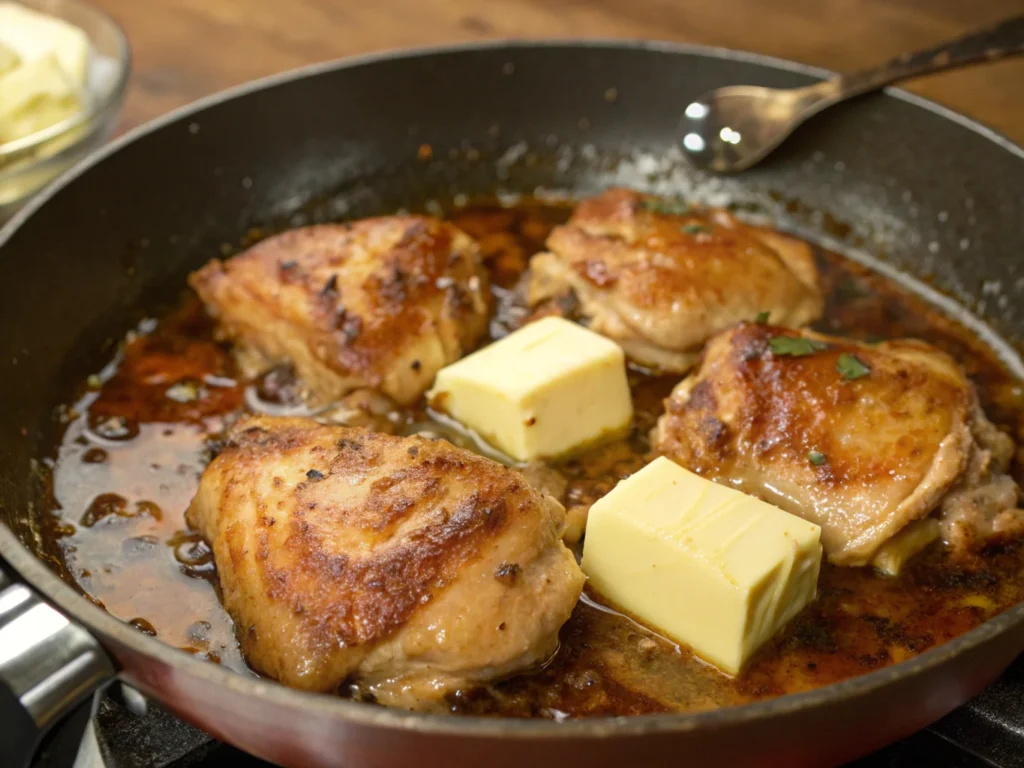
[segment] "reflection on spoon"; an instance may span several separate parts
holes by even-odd
[[[685,107],[682,125],[682,147],[693,165],[718,172],[734,172],[750,168],[773,150],[798,126],[813,115],[835,104],[904,79],[984,61],[989,61],[1024,52],[1024,14],[963,37],[916,53],[902,55],[876,68],[849,75],[843,75],[806,87],[794,89],[779,89],[751,86],[735,86],[720,88],[703,95]]]

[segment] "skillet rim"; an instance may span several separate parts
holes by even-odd
[[[87,600],[27,549],[7,525],[0,525],[0,556],[19,576],[67,615],[84,626],[101,643],[109,637],[138,654],[246,695],[262,697],[294,710],[335,716],[366,727],[391,728],[430,734],[484,738],[573,739],[674,733],[736,725],[809,709],[828,702],[857,697],[940,666],[969,649],[983,645],[1024,622],[1024,601],[963,635],[912,658],[863,675],[806,691],[747,704],[697,712],[584,718],[557,722],[543,719],[474,717],[419,713],[364,704],[335,696],[294,690],[269,679],[250,678],[202,660],[138,631]],[[208,108],[259,91],[330,72],[371,65],[381,61],[426,58],[436,55],[524,49],[632,49],[716,60],[738,61],[822,79],[835,75],[833,71],[771,56],[726,48],[656,40],[550,38],[546,39],[508,39],[386,50],[321,62],[236,85],[175,109],[133,129],[96,150],[59,177],[0,228],[0,252],[16,231],[65,187],[116,152],[171,124],[183,122]],[[976,133],[1024,163],[1024,148],[993,128],[935,102],[900,89],[886,88],[883,93]]]

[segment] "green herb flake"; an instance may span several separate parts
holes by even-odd
[[[764,324],[768,323],[770,316],[770,311],[760,311],[756,316],[754,322],[758,324]]]
[[[841,353],[836,364],[836,369],[842,376],[845,381],[852,381],[866,376],[870,373],[870,369],[864,362],[854,355],[845,353]]]
[[[783,356],[807,356],[828,349],[828,344],[812,339],[802,337],[776,336],[769,339],[769,345],[773,354]]]
[[[91,389],[99,389],[103,386],[103,382],[100,376],[96,374],[88,375],[87,382],[87,386]]]
[[[820,466],[827,462],[827,458],[821,451],[813,450],[808,453],[808,458],[811,464],[815,466]]]
[[[688,214],[690,210],[688,204],[683,201],[677,200],[652,198],[654,199],[645,199],[641,201],[641,206],[653,213],[671,216],[682,216]]]
[[[711,232],[709,227],[702,225],[693,223],[689,223],[680,228],[686,234],[694,235]]]

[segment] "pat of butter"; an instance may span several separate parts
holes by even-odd
[[[472,430],[501,451],[519,461],[560,457],[627,431],[632,421],[632,406],[623,352],[617,344],[572,322],[550,316],[527,325],[504,338],[440,370],[428,398],[431,405]]]
[[[729,674],[738,674],[749,657],[814,599],[822,552],[819,527],[751,496],[697,476],[665,458],[659,458],[619,484],[591,507],[586,528],[582,566],[593,588],[644,623],[691,648],[696,654]]]

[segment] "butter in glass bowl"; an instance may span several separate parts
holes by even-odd
[[[116,23],[100,11],[78,0],[0,0],[0,222],[9,216],[35,192],[108,137],[113,128],[122,101],[129,68],[128,42]]]

